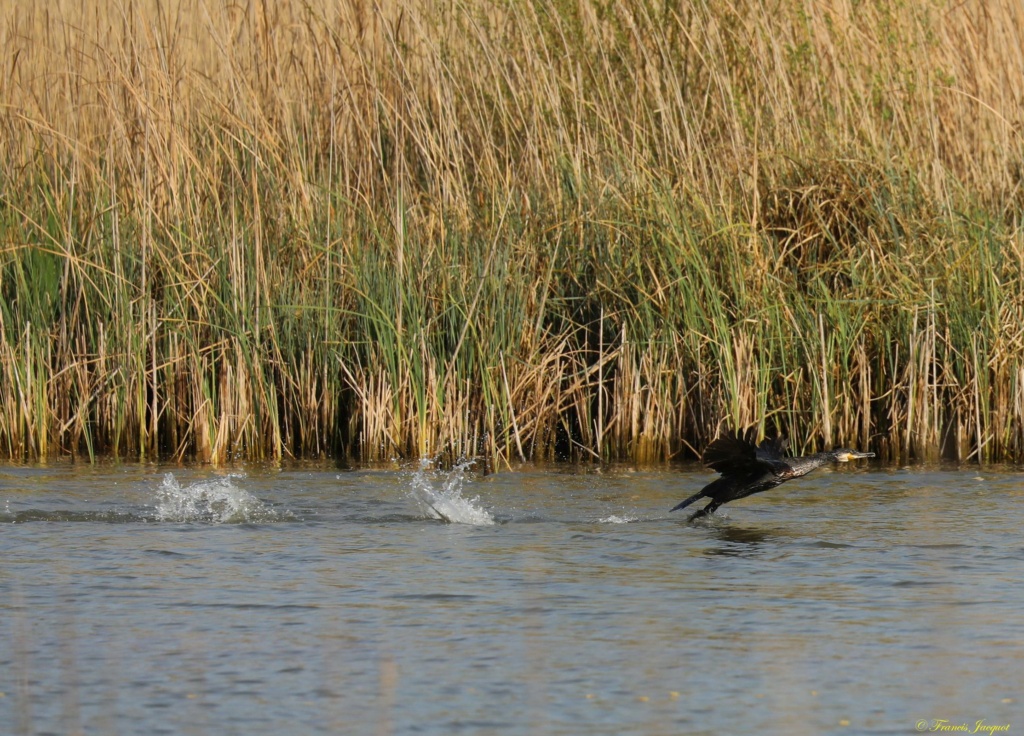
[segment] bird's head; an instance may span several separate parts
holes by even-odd
[[[840,448],[832,451],[833,458],[837,462],[848,462],[853,459],[868,458],[876,456],[871,452],[862,452],[846,448]]]

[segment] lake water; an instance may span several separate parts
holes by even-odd
[[[1024,476],[1008,468],[888,469],[866,464],[821,471],[765,494],[727,505],[712,522],[692,526],[668,509],[715,476],[697,468],[665,471],[526,469],[483,477],[469,470],[342,470],[318,464],[232,473],[175,466],[54,463],[47,466],[0,465],[0,733],[25,734],[721,734],[912,733],[944,724],[1010,728],[992,733],[1024,733]],[[456,523],[437,521],[432,507]]]

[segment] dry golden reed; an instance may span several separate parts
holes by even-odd
[[[554,458],[654,461],[691,456],[726,423],[788,432],[798,450],[840,443],[868,447],[890,458],[1019,459],[1024,456],[1024,195],[1024,6],[1012,0],[985,3],[785,0],[746,3],[537,1],[389,2],[142,0],[26,3],[0,0],[0,454],[20,458],[63,453],[208,460],[330,455],[369,461],[412,456],[484,456],[495,463]]]

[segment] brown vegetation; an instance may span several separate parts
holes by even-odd
[[[413,455],[486,455],[499,462],[559,457],[660,461],[702,446],[724,422],[785,428],[800,450],[843,442],[889,456],[1018,459],[1024,456],[1024,264],[1021,112],[1024,108],[1024,8],[1017,2],[565,2],[209,2],[205,0],[24,3],[0,0],[0,452],[15,458],[67,453],[226,459],[332,454],[368,460]]]

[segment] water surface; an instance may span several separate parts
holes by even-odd
[[[1021,680],[1024,663],[1024,490],[1013,469],[885,469],[870,465],[823,470],[768,493],[725,506],[712,522],[693,526],[666,510],[714,477],[704,471],[524,470],[483,477],[467,469],[436,473],[419,468],[345,471],[315,465],[226,473],[203,467],[62,464],[0,468],[0,732],[138,734],[719,734],[913,733],[923,722],[1010,724],[1009,733],[1023,732]]]

